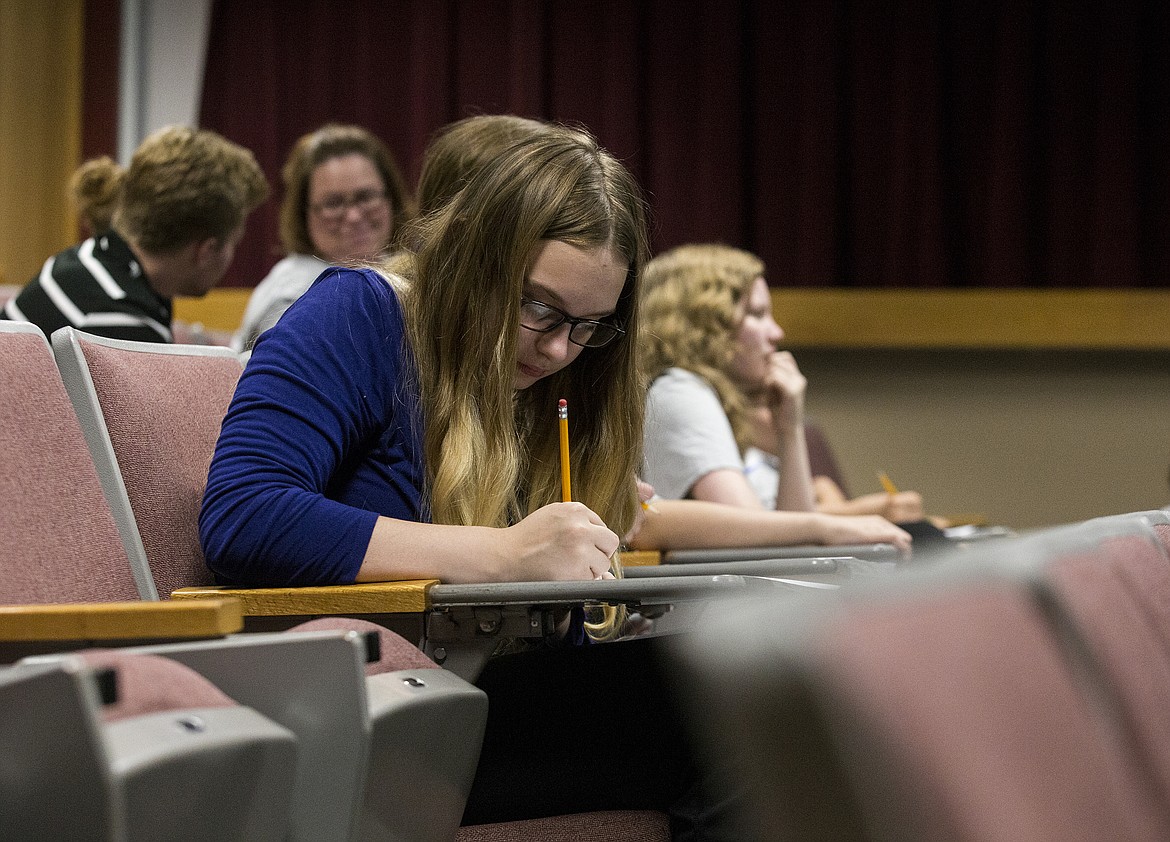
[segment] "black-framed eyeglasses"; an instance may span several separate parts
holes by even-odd
[[[569,340],[577,345],[594,348],[604,346],[625,333],[625,330],[611,323],[597,320],[575,318],[552,306],[521,296],[520,324],[526,329],[543,333],[551,332],[567,322],[570,326]]]
[[[348,195],[342,194],[329,196],[323,200],[311,205],[311,209],[326,221],[334,222],[339,220],[343,217],[350,207],[355,207],[363,214],[382,207],[386,199],[386,190],[379,188],[370,188],[356,191]]]

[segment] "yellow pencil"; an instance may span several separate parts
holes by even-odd
[[[885,491],[890,495],[895,495],[899,493],[897,488],[889,477],[885,472],[879,472],[878,477]]]
[[[568,417],[567,400],[562,398],[558,403],[558,410],[560,441],[560,450],[562,493],[562,502],[572,502],[570,471],[570,455],[568,429]]]

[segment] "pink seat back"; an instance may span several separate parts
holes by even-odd
[[[892,762],[886,770],[898,795],[890,802],[870,802],[893,839],[907,808],[917,807],[909,825],[921,823],[915,838],[1067,840],[1072,839],[1156,839],[1166,831],[1162,814],[1144,797],[1130,758],[1114,743],[1085,699],[1042,615],[1015,583],[973,585],[925,599],[861,608],[816,644],[826,680],[838,688],[845,703],[841,716],[856,710],[860,735],[850,748],[863,761],[870,746],[878,745]]]
[[[719,750],[747,789],[762,839],[802,838],[972,842],[1014,839],[1042,842],[1162,839],[1170,829],[1161,810],[1143,786],[1142,770],[1105,725],[1025,582],[1008,576],[988,575],[967,567],[902,581],[837,600],[775,601],[714,620],[688,649],[697,712],[708,725],[708,745]]]
[[[137,600],[140,596],[82,433],[44,336],[29,324],[0,322],[0,449],[4,454],[5,467],[0,477],[0,603],[16,604]]]
[[[1158,639],[1162,650],[1170,654],[1170,555],[1160,541],[1152,540],[1146,535],[1112,537],[1103,541],[1096,551],[1102,562],[1122,584],[1129,597],[1141,608],[1143,617]]]
[[[1170,524],[1166,523],[1157,523],[1153,525],[1155,533],[1166,550],[1170,554]]]
[[[1142,605],[1147,618],[1162,639],[1165,646],[1170,650],[1170,513],[1162,509],[1096,518],[1083,524],[1079,529],[1087,534],[1081,537],[1097,546],[1096,552],[1108,559],[1109,568],[1123,581],[1133,598]]]
[[[1086,644],[1118,715],[1118,726],[1145,767],[1147,778],[1163,803],[1170,806],[1170,678],[1170,615],[1170,560],[1148,533],[1110,536],[1077,552],[1064,553],[1049,561],[1044,570],[1045,581]]]
[[[209,467],[221,425],[242,369],[235,356],[157,352],[151,346],[130,350],[79,337],[79,343],[89,371],[154,582],[160,597],[164,599],[176,588],[214,582],[205,565],[198,534],[197,521]]]

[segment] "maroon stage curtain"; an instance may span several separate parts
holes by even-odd
[[[1009,287],[1166,286],[1170,271],[1170,5],[1161,0],[1073,2],[891,0],[884,4],[797,0],[215,0],[200,122],[253,149],[279,192],[279,167],[295,138],[331,119],[363,124],[387,140],[412,183],[429,134],[445,122],[477,112],[504,112],[585,124],[635,172],[649,195],[656,249],[691,241],[724,241],[761,254],[772,285]],[[278,257],[277,196],[254,217],[227,284],[253,286]]]

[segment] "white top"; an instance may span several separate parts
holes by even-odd
[[[642,478],[653,486],[658,495],[667,499],[681,499],[687,497],[693,485],[706,474],[719,469],[745,470],[745,465],[717,393],[706,380],[687,370],[672,367],[657,378],[648,390],[644,434],[644,462]],[[775,500],[775,487],[771,495]]]
[[[775,509],[780,478],[780,460],[777,456],[754,447],[749,447],[743,455],[745,475],[750,485],[766,509]]]
[[[265,278],[255,287],[248,301],[241,326],[232,341],[232,346],[236,351],[250,350],[261,333],[274,325],[293,302],[303,295],[329,264],[313,256],[298,254],[290,254],[276,263]]]

